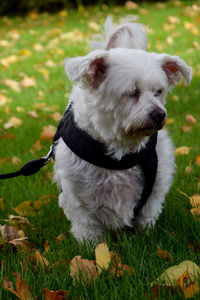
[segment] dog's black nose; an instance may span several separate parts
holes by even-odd
[[[158,108],[154,110],[150,113],[150,117],[152,121],[154,121],[155,124],[158,125],[162,124],[166,117],[166,115],[165,111],[161,110],[163,109]]]

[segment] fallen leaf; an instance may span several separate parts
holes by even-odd
[[[36,211],[34,206],[34,202],[30,200],[26,201],[25,201],[21,203],[16,207],[15,206],[14,210],[18,215],[23,216],[34,216],[36,215]]]
[[[81,256],[76,256],[71,260],[70,265],[70,277],[74,280],[80,281],[80,277],[86,284],[88,284],[92,281],[98,277],[98,274],[94,260],[82,259]]]
[[[89,22],[88,25],[88,27],[97,31],[101,30],[100,29],[100,26],[95,22]]]
[[[165,250],[163,250],[159,247],[157,252],[157,256],[160,258],[165,259],[163,260],[170,261],[172,259],[172,255]]]
[[[14,80],[8,79],[4,79],[3,82],[6,86],[10,88],[16,92],[19,92],[17,93],[21,92],[21,90],[19,82],[18,82]]]
[[[44,126],[42,131],[40,135],[40,139],[43,140],[52,140],[55,134],[57,129],[56,128],[56,127],[52,125],[47,125],[49,126]]]
[[[12,164],[16,165],[21,164],[21,159],[16,156],[14,156],[11,160]]]
[[[0,106],[2,106],[11,102],[11,99],[0,93]]]
[[[192,126],[188,125],[183,125],[181,129],[182,129],[183,132],[191,132],[193,130]]]
[[[8,240],[9,241],[20,237],[18,229],[16,227],[7,225],[7,224],[3,225],[0,225],[0,231],[4,240]]]
[[[190,203],[192,207],[200,207],[200,195],[198,194],[196,194],[190,197]]]
[[[188,155],[190,151],[191,148],[187,146],[182,146],[176,149],[175,150],[174,152],[176,156],[179,155]]]
[[[180,23],[180,19],[178,17],[174,16],[168,16],[167,20],[168,20],[169,23],[175,24],[179,24]]]
[[[200,207],[194,207],[196,208],[192,208],[190,211],[193,216],[199,217],[200,215]]]
[[[47,252],[50,250],[50,247],[47,239],[44,245],[44,249],[46,253]]]
[[[48,67],[54,67],[55,65],[55,64],[52,60],[48,60],[45,62],[45,66]]]
[[[138,4],[132,1],[126,1],[125,4],[125,8],[128,9],[137,9],[138,8]]]
[[[184,294],[185,299],[192,298],[194,295],[199,293],[199,286],[197,281],[192,281],[190,278],[188,271],[187,270],[183,273],[184,274],[180,276],[177,281],[178,286],[180,287]]]
[[[49,80],[49,76],[50,74],[48,70],[44,68],[40,68],[39,70],[38,68],[38,72],[42,74],[44,78],[44,79],[48,81]]]
[[[19,54],[21,56],[31,56],[32,55],[31,51],[27,49],[24,49],[20,51]]]
[[[0,198],[0,210],[3,211],[4,209],[4,200],[1,196]]]
[[[172,118],[168,118],[166,121],[166,125],[170,125],[174,124],[175,120]]]
[[[16,288],[16,292],[14,289],[12,282],[9,281],[7,277],[4,281],[4,289],[9,291],[17,296],[19,299],[24,300],[31,300],[34,298],[31,295],[30,291],[30,287],[21,279],[21,276],[18,272],[17,274],[13,273],[12,274],[15,278],[16,276],[16,284],[15,282]]]
[[[178,278],[187,270],[191,280],[195,280],[196,276],[198,276],[199,273],[200,275],[200,269],[194,262],[187,260],[182,262],[178,265],[173,266],[169,268],[156,279],[156,282],[159,282],[164,285],[175,286],[176,286]],[[155,283],[152,283],[152,287],[153,285]]]
[[[196,118],[190,114],[186,114],[185,119],[188,123],[193,124],[193,125],[196,124]]]
[[[29,110],[27,114],[32,117],[34,118],[38,118],[38,115],[36,111],[32,110],[30,112]]]
[[[34,46],[33,44],[33,49],[37,52],[41,52],[45,49],[44,48],[41,44],[35,44]]]
[[[35,250],[35,255],[34,257],[36,261],[38,268],[41,264],[44,269],[46,269],[49,265],[49,261],[41,255],[39,250]]]
[[[99,273],[101,273],[103,268],[104,269],[107,270],[111,261],[111,256],[108,247],[106,243],[102,243],[96,246],[95,251],[96,262]]]
[[[2,126],[6,129],[8,129],[12,127],[18,127],[22,125],[23,121],[20,119],[14,116],[12,117]]]
[[[14,63],[18,61],[18,57],[16,55],[12,55],[5,58],[2,58],[0,61],[1,65],[6,68],[10,66],[10,64]]]
[[[61,234],[56,237],[56,242],[59,243],[64,239],[67,237],[65,235],[61,233]]]
[[[59,122],[62,118],[62,114],[58,113],[60,112],[55,112],[55,113],[50,115],[50,116],[54,121]]]
[[[111,276],[117,276],[118,278],[124,275],[125,272],[132,273],[133,273],[133,268],[131,266],[125,265],[122,264],[121,259],[119,255],[112,251],[110,253],[111,257],[111,261],[110,265],[109,272]]]
[[[26,76],[26,78],[25,76],[21,83],[23,88],[36,87],[36,80],[34,78]]]
[[[36,151],[40,151],[42,149],[42,145],[40,141],[41,140],[36,140],[33,145],[32,149],[31,150],[30,149],[31,153],[35,153]]]
[[[65,300],[69,299],[68,295],[68,291],[63,291],[61,290],[57,291],[53,291],[46,288],[45,289],[44,287],[43,292],[45,296],[45,300],[63,300],[67,299]]]
[[[200,156],[199,154],[196,158],[196,163],[200,168]]]

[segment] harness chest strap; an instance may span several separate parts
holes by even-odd
[[[158,163],[157,154],[155,149],[157,141],[157,132],[150,137],[149,141],[144,149],[137,153],[131,153],[126,155],[119,161],[115,159],[110,155],[107,154],[106,149],[106,145],[94,139],[81,129],[75,124],[74,119],[73,111],[70,105],[64,114],[63,118],[60,122],[58,129],[54,137],[54,144],[61,136],[65,143],[70,149],[74,153],[82,159],[92,164],[102,168],[113,170],[125,170],[133,167],[137,165],[141,167],[143,174],[145,183],[143,189],[141,198],[134,210],[134,218],[136,218],[140,211],[147,201],[152,191],[156,176]]]

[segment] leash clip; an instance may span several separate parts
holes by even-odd
[[[50,160],[52,156],[53,150],[53,143],[50,147],[50,149],[46,156],[44,156],[41,158],[45,160],[45,164],[47,164]]]

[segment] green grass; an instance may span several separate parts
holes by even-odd
[[[176,87],[168,97],[167,106],[169,118],[174,118],[174,123],[168,129],[176,147],[183,146],[192,147],[188,156],[178,156],[176,160],[177,167],[173,185],[167,197],[163,212],[154,228],[146,235],[133,230],[133,234],[119,233],[115,239],[109,235],[108,242],[109,249],[115,251],[121,255],[123,263],[132,266],[136,271],[132,274],[127,274],[120,278],[109,278],[106,271],[88,287],[82,283],[74,286],[69,275],[69,265],[61,264],[59,268],[52,268],[49,272],[42,270],[36,271],[29,265],[25,271],[22,267],[22,255],[14,252],[10,249],[0,251],[0,258],[2,262],[0,284],[0,299],[15,299],[15,297],[2,288],[3,280],[7,277],[12,278],[11,272],[21,273],[22,277],[31,288],[32,295],[44,300],[42,289],[47,288],[51,290],[68,290],[71,299],[145,299],[145,293],[150,287],[150,283],[154,280],[167,268],[188,259],[193,261],[200,265],[200,254],[190,250],[187,245],[194,240],[200,243],[200,222],[191,216],[189,200],[178,192],[178,188],[190,196],[199,193],[200,169],[195,162],[196,157],[200,152],[199,136],[200,122],[199,92],[200,58],[199,50],[193,47],[194,41],[198,41],[199,37],[183,26],[185,22],[194,23],[196,28],[200,31],[199,17],[187,15],[192,10],[190,6],[198,1],[188,1],[176,6],[173,1],[166,4],[165,9],[160,9],[154,4],[143,3],[138,10],[127,10],[123,7],[99,7],[87,8],[84,12],[68,11],[68,16],[64,17],[59,14],[51,15],[46,14],[40,15],[34,20],[29,17],[23,18],[1,18],[0,23],[0,40],[8,40],[11,46],[5,47],[0,47],[0,60],[11,55],[19,56],[21,50],[27,49],[32,52],[30,57],[20,57],[19,61],[11,64],[6,69],[0,64],[0,92],[13,100],[7,107],[0,105],[0,135],[6,134],[3,125],[11,116],[15,116],[23,120],[23,125],[17,128],[10,128],[6,132],[14,135],[13,141],[0,136],[0,163],[2,158],[17,156],[22,160],[22,164],[29,160],[43,156],[47,153],[50,143],[42,141],[42,149],[33,155],[30,151],[35,141],[39,139],[43,126],[51,125],[58,126],[56,122],[50,117],[51,112],[37,110],[39,118],[34,119],[27,115],[28,111],[33,110],[35,104],[45,102],[47,106],[58,105],[57,111],[63,113],[67,103],[66,93],[70,93],[71,85],[65,74],[62,62],[65,57],[83,55],[87,53],[89,41],[96,31],[88,27],[88,22],[97,22],[103,24],[107,15],[113,15],[115,22],[120,17],[132,14],[138,15],[139,21],[148,24],[149,28],[154,30],[149,34],[149,51],[162,52],[178,55],[193,67],[194,75],[191,85],[185,88],[182,84]],[[27,218],[38,230],[26,234],[36,245],[52,265],[57,261],[70,260],[76,255],[80,255],[84,258],[94,259],[94,247],[86,247],[77,243],[69,232],[70,225],[57,204],[58,189],[45,174],[53,171],[53,164],[49,164],[37,174],[31,177],[22,177],[1,181],[0,195],[4,200],[5,209],[1,211],[1,219],[7,218],[8,214],[14,214],[13,208],[24,201],[31,200],[35,201],[42,195],[53,195],[51,202],[43,207],[35,216]],[[22,73],[35,78],[38,86],[24,89],[19,94],[3,84],[3,79],[8,78],[20,82],[23,77]],[[62,34],[76,29],[82,33],[84,38],[79,41],[67,40],[61,40],[54,28],[59,28]],[[198,120],[191,132],[183,132],[181,128],[185,123],[185,116],[188,112]],[[168,22],[168,16],[176,16],[180,22],[170,31],[163,30],[163,24]],[[173,259],[168,262],[157,257],[158,246],[172,253]],[[19,167],[7,162],[0,165],[0,173],[15,171]],[[49,70],[50,76],[47,82],[39,71],[41,67]],[[44,52],[34,52],[33,45],[37,43],[44,46]],[[15,41],[9,36],[12,30],[19,32],[19,39]],[[56,38],[60,39],[52,49],[46,47],[51,40]],[[61,233],[66,234],[66,238],[58,244],[55,239]],[[189,175],[185,175],[185,167],[191,163],[192,171]],[[44,254],[44,242],[49,241],[50,251]],[[45,66],[46,60],[52,60],[56,65],[50,68]],[[44,100],[38,100],[38,91],[44,91]],[[173,44],[168,44],[165,39],[169,36],[173,37]],[[172,295],[167,299],[180,299],[180,295]],[[19,106],[25,109],[21,113],[15,109]],[[173,101],[173,95],[177,95],[179,100]],[[64,51],[56,52],[58,48]],[[193,299],[200,299],[198,295]]]

